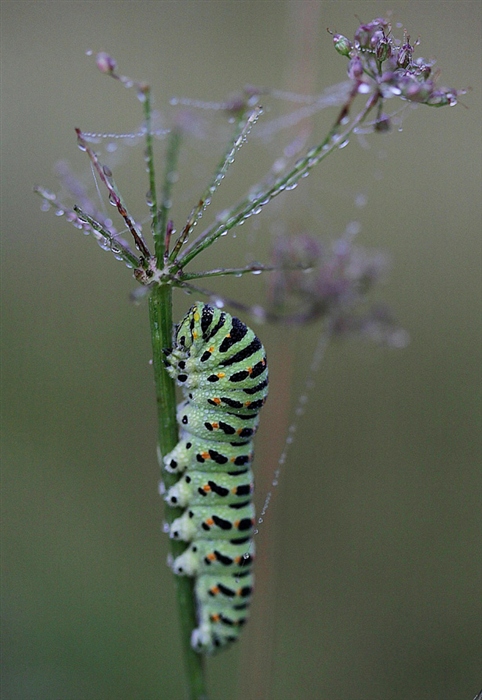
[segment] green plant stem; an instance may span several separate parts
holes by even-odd
[[[172,450],[178,440],[178,429],[176,419],[176,402],[174,382],[166,372],[163,361],[163,349],[172,346],[172,287],[168,285],[156,285],[149,298],[149,311],[153,356],[153,363],[158,414],[158,431],[159,451],[163,456]],[[181,625],[182,645],[189,688],[189,700],[207,700],[204,669],[204,657],[193,650],[190,644],[191,633],[196,625],[196,613],[194,600],[192,579],[190,577],[176,576],[177,598]],[[182,510],[166,505],[165,515],[168,524],[181,514]],[[185,549],[186,544],[171,539],[171,552],[175,558]],[[167,489],[177,481],[177,476],[163,471],[163,479]]]
[[[272,199],[291,186],[295,186],[300,179],[309,173],[312,168],[323,160],[344,142],[364,120],[379,100],[379,92],[374,92],[369,98],[365,106],[344,131],[340,134],[340,127],[348,113],[349,108],[357,92],[352,91],[348,102],[342,109],[335,123],[324,140],[317,146],[310,149],[306,155],[300,159],[290,171],[275,181],[275,183],[255,196],[249,197],[241,202],[226,214],[222,222],[217,222],[207,229],[188,245],[183,254],[178,258],[177,263],[178,268],[182,268],[209,246],[219,237],[245,220],[254,211],[258,211]]]

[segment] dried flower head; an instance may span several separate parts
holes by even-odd
[[[297,236],[278,238],[273,249],[273,260],[276,271],[271,275],[268,295],[269,307],[267,315],[269,319],[297,324],[310,322],[323,318],[333,335],[354,335],[363,336],[379,342],[399,346],[406,343],[407,334],[398,327],[387,307],[369,306],[367,300],[368,293],[383,280],[389,262],[384,254],[353,245],[352,238],[341,237],[330,247],[323,247],[317,238],[309,234],[302,234]],[[295,269],[296,265],[305,269]]]
[[[378,18],[364,24],[360,24],[355,31],[353,41],[340,34],[333,34],[334,47],[339,53],[349,58],[348,75],[351,80],[359,82],[362,87],[359,92],[367,92],[374,87],[377,89],[381,100],[396,96],[409,101],[435,106],[455,106],[459,95],[464,94],[466,90],[457,90],[445,87],[437,87],[432,72],[433,62],[427,61],[421,58],[414,60],[414,51],[419,43],[418,38],[412,45],[406,30],[402,41],[395,39],[392,34],[392,29],[388,19]]]

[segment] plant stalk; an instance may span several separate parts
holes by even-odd
[[[149,298],[149,311],[153,356],[153,363],[158,414],[158,441],[160,454],[165,455],[174,448],[178,440],[178,428],[176,420],[176,407],[175,384],[165,370],[163,359],[163,349],[172,346],[172,287],[168,285],[156,285]],[[193,650],[190,644],[191,633],[197,623],[192,581],[191,577],[175,576],[180,620],[183,652],[188,683],[190,700],[207,700],[204,663],[204,657]],[[182,513],[181,509],[166,505],[165,514],[166,520],[169,524]],[[173,558],[177,556],[186,548],[185,543],[171,539],[171,550]],[[167,489],[177,481],[177,476],[163,470],[163,480]]]

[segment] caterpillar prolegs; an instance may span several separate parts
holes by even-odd
[[[252,566],[254,555],[253,535],[255,516],[252,500],[253,478],[251,467],[253,459],[253,438],[258,426],[258,414],[266,399],[268,390],[268,371],[265,350],[253,331],[237,318],[210,305],[198,303],[190,309],[177,328],[172,349],[165,352],[167,371],[182,387],[185,399],[178,407],[177,418],[180,430],[179,442],[164,459],[165,470],[181,474],[180,480],[166,492],[165,499],[168,504],[185,508],[185,512],[170,525],[170,536],[190,543],[187,549],[173,561],[172,568],[177,575],[194,576],[198,626],[192,631],[191,644],[197,652],[210,654],[236,640],[242,626],[246,621],[253,590]]]

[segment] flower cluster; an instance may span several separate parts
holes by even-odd
[[[358,25],[352,41],[340,34],[333,34],[334,47],[340,54],[349,58],[348,76],[360,86],[359,92],[368,92],[374,83],[381,99],[397,96],[409,101],[438,107],[457,104],[457,97],[466,91],[436,86],[436,76],[433,71],[433,62],[420,58],[414,59],[414,50],[419,41],[410,44],[410,36],[405,32],[403,41],[395,39],[391,33],[391,25],[387,19],[377,18],[368,23]],[[385,129],[390,125],[383,119],[380,123],[380,131]]]
[[[271,277],[268,295],[269,305],[266,317],[270,320],[299,324],[323,319],[333,336],[354,335],[366,337],[377,342],[399,347],[407,343],[407,334],[397,326],[389,310],[379,305],[368,306],[367,295],[383,278],[389,262],[384,254],[353,245],[352,237],[341,237],[330,247],[324,247],[317,238],[308,234],[303,234],[292,237],[279,237],[273,249],[273,261],[276,268]]]

